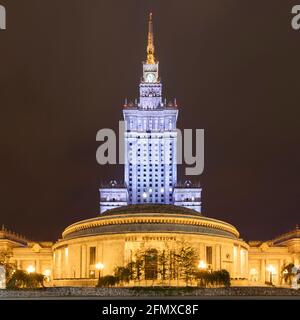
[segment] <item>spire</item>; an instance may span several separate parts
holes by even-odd
[[[153,64],[155,63],[154,50],[155,52],[154,42],[153,25],[152,17],[152,13],[150,11],[149,18],[149,24],[148,37],[147,54],[147,64]]]

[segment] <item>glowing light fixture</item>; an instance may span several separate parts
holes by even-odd
[[[26,271],[30,274],[35,272],[36,270],[34,266],[31,265],[27,267]]]
[[[272,284],[272,279],[273,275],[277,272],[276,271],[275,267],[271,264],[265,269],[269,272],[270,278],[270,284]]]
[[[95,264],[95,267],[98,271],[99,272],[98,275],[99,280],[100,280],[101,274],[101,272],[104,268],[105,267],[104,264],[99,262],[100,263]]]
[[[95,266],[96,269],[99,270],[103,270],[104,268],[104,264],[102,263],[97,263]]]
[[[269,273],[274,274],[276,273],[276,269],[275,268],[271,263],[266,269]]]
[[[44,270],[43,275],[47,277],[49,277],[51,275],[51,271],[49,269],[45,269],[47,270]]]
[[[200,260],[198,266],[199,269],[203,270],[207,268],[207,264],[202,260]]]

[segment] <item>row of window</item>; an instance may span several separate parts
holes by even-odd
[[[147,164],[149,163],[145,164],[137,164],[136,166],[138,170],[139,171],[142,166],[144,168],[144,172],[148,167],[152,168],[153,166],[154,165],[151,163]],[[164,169],[165,165],[166,166],[168,165],[164,163],[161,163],[159,166],[162,168],[160,169]],[[132,171],[132,163],[130,163],[129,166],[129,170]],[[157,163],[154,164],[156,168],[157,167],[158,167],[158,164]],[[158,169],[154,169],[156,170]]]
[[[145,171],[148,167],[152,168],[153,166],[157,168],[158,167],[159,167],[163,168],[167,166],[168,165],[163,163],[159,164],[155,163],[155,164],[150,163],[144,164],[140,164],[140,163],[136,165],[137,169],[140,170],[142,166]],[[132,164],[129,165],[129,170],[132,171]]]
[[[165,139],[170,139],[175,140],[175,137],[171,135],[169,136],[162,136],[164,135],[159,136],[155,135],[154,136],[148,135],[150,136],[145,135],[141,136],[142,135],[137,135],[139,136],[134,137],[136,136],[131,136],[126,139],[145,139],[149,140],[151,139],[152,141],[156,139],[163,140],[165,140],[165,143],[167,143],[167,140]],[[133,144],[131,141],[129,144],[133,145]],[[139,140],[138,143],[141,143]],[[163,142],[160,143],[163,144]],[[157,145],[156,143],[155,145]]]
[[[148,143],[147,145],[147,143],[143,143],[144,146],[148,146],[146,145],[152,146],[152,143]],[[164,143],[160,143],[161,146],[165,146],[167,143],[168,142]],[[155,142],[154,146],[158,146],[160,144],[156,143]],[[134,144],[131,142],[128,144],[131,146]],[[170,147],[172,144],[172,142],[169,142]],[[141,138],[139,136],[136,138]],[[138,144],[141,145],[142,145],[142,143]]]
[[[169,170],[169,174],[171,177],[172,173],[172,169]],[[141,175],[140,171],[138,171],[137,176],[140,177]],[[144,170],[143,173],[144,173],[143,176],[146,177],[146,170]],[[156,174],[154,175],[157,176],[158,174],[158,170],[155,170]],[[130,178],[132,175],[132,171],[130,171],[129,174]],[[165,173],[163,172],[166,170],[162,169],[160,171],[161,173]],[[153,172],[154,171],[150,169],[149,172]]]
[[[154,155],[154,156],[150,153],[151,154],[146,155],[148,154],[145,154],[142,156],[139,154],[133,156],[132,153],[131,155],[130,153],[128,158],[130,159],[141,158],[141,157],[145,158],[149,157],[147,158],[159,158],[159,155],[157,154]],[[160,157],[172,157],[172,154],[168,155],[169,154],[165,155],[162,153],[161,155],[160,153]]]
[[[132,179],[129,179],[129,191],[132,191]],[[149,179],[149,187],[150,187],[154,186],[152,184],[152,179]],[[138,180],[137,187],[140,188],[141,186],[140,182],[141,182],[139,178]],[[143,187],[147,187],[145,178],[143,181]],[[162,184],[160,186],[156,183],[155,186],[155,187],[164,187],[164,185]],[[169,185],[171,188],[173,184],[170,181]],[[157,182],[159,181],[155,180],[155,182]],[[161,181],[162,182],[163,184],[163,181]]]

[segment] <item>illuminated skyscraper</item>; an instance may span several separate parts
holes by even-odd
[[[125,186],[119,186],[116,182],[112,182],[109,188],[100,188],[100,202],[101,212],[126,204],[152,203],[175,204],[201,211],[201,188],[191,188],[191,184],[187,183],[181,187],[177,186],[177,131],[176,126],[178,114],[178,109],[176,101],[168,103],[162,97],[162,84],[159,75],[159,63],[155,57],[154,37],[152,16],[150,12],[148,36],[147,58],[143,65],[143,73],[139,87],[139,99],[132,103],[125,103],[123,111],[125,126],[125,159],[124,174]]]

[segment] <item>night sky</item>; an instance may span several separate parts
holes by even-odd
[[[142,70],[142,61],[146,58],[147,16],[152,9],[154,17],[156,55],[160,63],[160,73],[168,100],[176,97],[180,108],[178,128],[205,128],[205,170],[200,177],[188,177],[200,182],[203,188],[203,213],[207,216],[227,221],[235,225],[245,240],[267,240],[291,229],[299,222],[300,108],[299,70],[300,66],[300,32],[291,28],[291,7],[299,1],[267,0],[189,0],[185,1],[171,0],[146,1],[142,0],[30,0],[22,1],[0,0],[7,10],[7,31],[0,31],[1,179],[0,223],[34,240],[57,240],[66,226],[79,220],[97,216],[99,199],[98,189],[101,183],[112,179],[123,180],[122,166],[99,166],[94,155],[99,144],[95,139],[97,131],[102,128],[116,128],[121,119],[124,98],[135,99],[138,94],[138,85]],[[183,170],[179,170],[179,180],[184,180]]]

